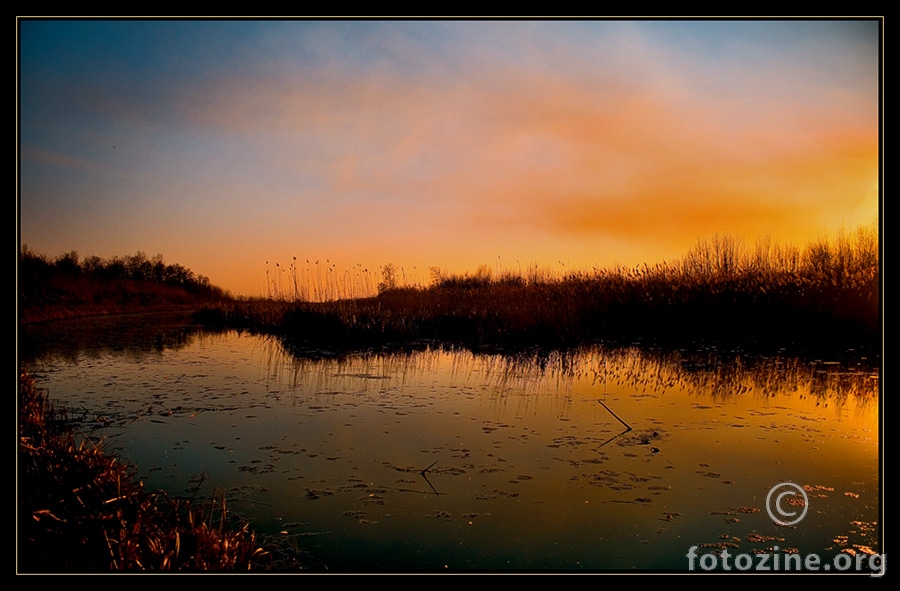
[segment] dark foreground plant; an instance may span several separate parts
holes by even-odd
[[[244,523],[236,523],[227,516],[224,496],[200,507],[190,501],[147,492],[131,470],[115,458],[104,453],[99,445],[88,437],[75,437],[65,413],[54,408],[35,385],[31,376],[23,371],[19,381],[19,416],[18,571],[35,573],[138,571],[246,571],[259,567],[266,554],[257,544],[256,537]]]

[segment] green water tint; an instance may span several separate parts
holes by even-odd
[[[239,512],[259,533],[272,535],[313,570],[380,572],[686,570],[688,547],[746,553],[773,547],[830,556],[844,549],[879,549],[878,372],[862,364],[725,354],[592,349],[577,353],[508,357],[436,350],[303,360],[286,353],[277,342],[245,335],[196,333],[173,346],[110,346],[41,357],[32,368],[53,399],[82,413],[106,436],[108,445],[136,463],[148,487],[184,495],[225,490],[230,509]],[[765,500],[770,487],[788,480],[808,487],[809,515],[794,527],[777,527],[766,513]]]

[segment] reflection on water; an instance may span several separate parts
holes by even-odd
[[[179,494],[226,492],[230,507],[251,521],[256,531],[275,535],[310,568],[335,571],[686,570],[689,546],[745,552],[773,547],[829,556],[845,549],[878,548],[878,373],[867,365],[728,354],[591,349],[576,353],[508,357],[436,350],[309,359],[288,355],[277,341],[245,335],[192,332],[173,324],[152,339],[129,332],[125,344],[100,338],[77,348],[58,346],[64,338],[31,337],[34,372],[53,398],[92,419],[111,446],[136,463],[148,486]],[[786,480],[808,488],[811,507],[804,521],[790,528],[773,525],[764,505],[768,489]]]

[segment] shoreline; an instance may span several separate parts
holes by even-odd
[[[245,522],[233,522],[226,509],[224,497],[197,504],[196,500],[171,497],[161,492],[148,492],[137,478],[134,467],[104,452],[102,442],[83,434],[76,434],[66,412],[55,408],[25,370],[20,370],[19,381],[17,519],[17,573],[50,574],[57,573],[251,571],[262,567],[261,561],[269,554],[258,545],[257,538]]]

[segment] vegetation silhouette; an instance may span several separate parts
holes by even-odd
[[[330,261],[310,263],[304,273],[295,259],[286,269],[274,262],[277,279],[267,284],[267,298],[236,298],[181,265],[165,263],[161,254],[150,259],[143,253],[105,260],[93,255],[82,260],[74,250],[51,259],[22,247],[19,259],[19,322],[56,318],[170,308],[197,310],[195,321],[214,327],[243,329],[278,336],[295,347],[360,350],[436,343],[479,350],[519,350],[535,347],[567,349],[591,343],[626,344],[640,343],[674,347],[713,342],[729,347],[787,347],[795,351],[854,348],[873,353],[879,349],[881,336],[880,259],[877,225],[873,223],[850,232],[841,230],[832,238],[820,238],[800,248],[759,238],[750,248],[739,237],[720,235],[699,242],[679,260],[648,265],[555,272],[534,267],[516,272],[482,266],[473,274],[453,274],[432,266],[430,286],[423,286],[390,262],[380,268],[380,282],[359,265],[341,274]]]
[[[178,264],[166,264],[161,253],[149,259],[146,254],[140,251],[133,255],[105,259],[95,256],[80,259],[76,250],[64,253],[53,259],[30,250],[26,244],[20,249],[18,274],[19,288],[19,318],[21,322],[132,311],[154,307],[186,306],[195,308],[205,303],[230,298],[229,294],[219,287],[212,285],[208,277],[198,274]]]
[[[875,353],[880,343],[880,259],[877,227],[874,223],[851,232],[840,230],[833,239],[821,238],[801,248],[760,239],[749,249],[739,237],[718,235],[699,242],[680,260],[649,265],[557,273],[532,268],[523,273],[494,273],[484,265],[474,274],[453,275],[432,267],[432,284],[427,287],[402,283],[393,264],[385,265],[377,295],[321,301],[278,298],[219,301],[206,307],[197,317],[204,323],[279,335],[293,346],[363,349],[433,342],[479,350],[518,350],[531,347],[570,348],[589,343],[643,343],[677,347],[699,342],[754,348],[787,347],[797,351],[852,348]]]

